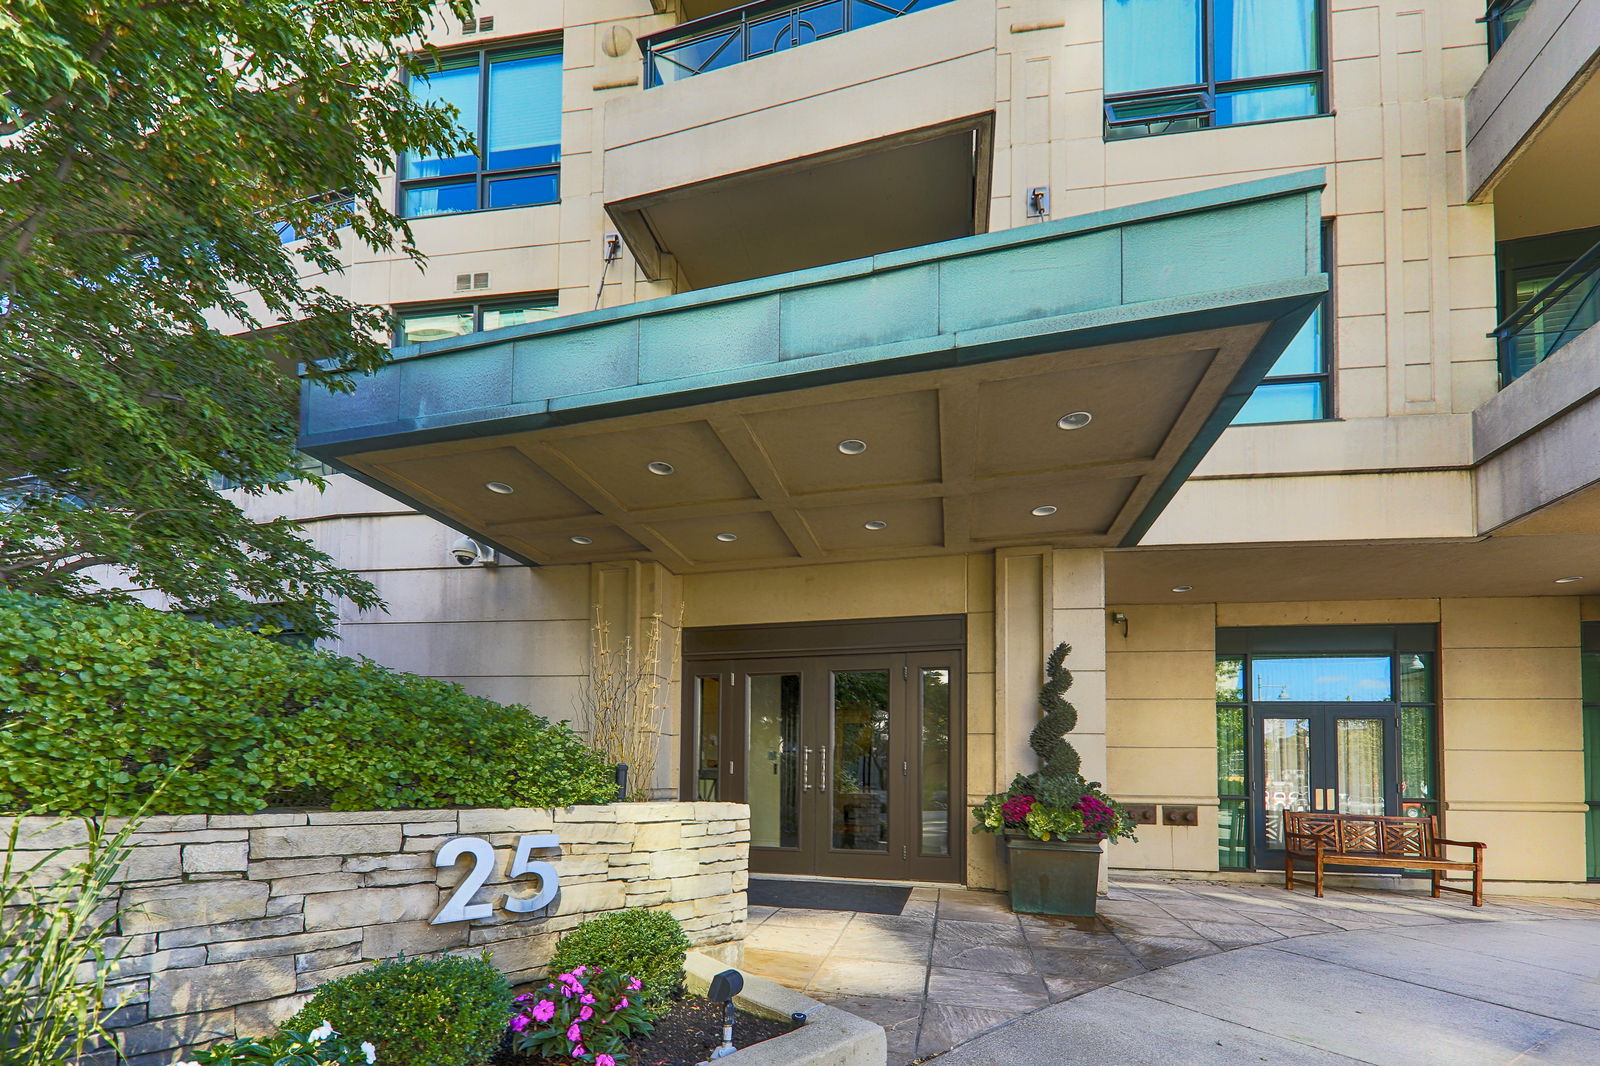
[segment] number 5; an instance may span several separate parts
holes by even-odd
[[[513,878],[526,875],[534,875],[540,879],[540,891],[529,899],[507,894],[503,906],[506,910],[519,913],[535,912],[547,906],[555,899],[559,887],[557,870],[551,863],[530,859],[530,852],[536,849],[554,848],[559,846],[559,836],[555,834],[534,834],[521,836],[511,865],[508,871],[508,877]]]

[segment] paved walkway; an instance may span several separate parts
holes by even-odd
[[[1511,1064],[1522,1066],[1600,1063],[1600,906],[1592,902],[1491,897],[1486,908],[1422,895],[1331,890],[1325,899],[1275,886],[1124,877],[1115,882],[1096,919],[1055,919],[1011,914],[1001,894],[959,889],[916,889],[902,916],[752,907],[745,967],[885,1025],[893,1066],[939,1057],[939,1066],[984,1066],[994,1063],[1106,1066],[1271,1063]]]

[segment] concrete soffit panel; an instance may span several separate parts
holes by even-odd
[[[1248,183],[396,350],[394,362],[340,394],[304,389],[301,447],[371,485],[530,564],[654,560],[677,572],[979,551],[1026,544],[1092,548],[1136,544],[1326,292],[1319,254],[1320,170]]]

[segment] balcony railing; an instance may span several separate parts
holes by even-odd
[[[641,38],[639,42],[644,59],[646,88],[684,79],[880,23],[950,2],[946,0],[759,0]]]
[[[1487,27],[1489,56],[1492,58],[1532,5],[1535,0],[1491,0],[1485,15],[1481,20]]]
[[[1600,244],[1596,244],[1502,322],[1492,334],[1499,342],[1502,386],[1526,373],[1580,334],[1600,323]]]

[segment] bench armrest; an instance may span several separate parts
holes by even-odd
[[[1484,849],[1487,845],[1482,842],[1476,842],[1457,840],[1439,837],[1435,837],[1434,841],[1438,844],[1451,845],[1469,847],[1477,849]]]

